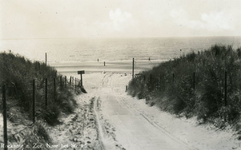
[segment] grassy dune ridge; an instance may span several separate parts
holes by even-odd
[[[158,66],[153,68],[152,70],[141,72],[140,75],[129,82],[128,94],[141,98],[145,98],[150,105],[157,105],[164,110],[176,114],[181,114],[187,117],[196,116],[200,121],[205,122],[209,120],[218,125],[223,122],[233,123],[240,120],[241,104],[241,48],[233,49],[232,46],[215,45],[210,48],[197,54],[193,53],[188,54],[179,58],[162,63]],[[227,104],[225,107],[225,88],[225,70],[227,73]],[[194,85],[194,71],[195,73],[195,88]]]
[[[39,138],[26,138],[29,137],[35,137],[37,131],[39,137],[43,137],[43,142],[45,141],[49,142],[50,138],[39,121],[45,122],[49,125],[53,126],[59,123],[58,119],[61,113],[69,114],[73,112],[76,106],[76,103],[74,99],[74,92],[73,87],[69,86],[65,88],[64,83],[60,84],[60,76],[62,75],[57,75],[55,69],[43,63],[36,61],[33,62],[21,56],[10,53],[0,53],[0,87],[4,84],[6,85],[7,105],[7,116],[8,120],[15,124],[21,125],[28,125],[32,123],[32,111],[33,105],[32,101],[33,97],[32,90],[33,92],[33,79],[35,79],[36,89],[36,116],[37,120],[38,120],[34,126],[32,135],[27,135],[24,143],[32,144],[34,140],[38,141]],[[48,105],[49,106],[45,107],[45,78],[49,79],[48,80],[48,88],[47,92],[48,98]],[[56,78],[56,92],[57,90],[56,98],[54,98],[54,78]],[[11,143],[11,134],[9,139]],[[0,103],[2,105],[2,99]],[[2,106],[0,108],[2,111]]]
[[[75,106],[75,102],[73,98],[73,95],[71,87],[64,88],[64,83],[60,84],[60,75],[56,75],[56,70],[53,68],[43,63],[37,62],[38,61],[32,62],[22,56],[15,55],[11,53],[0,53],[0,81],[1,87],[4,83],[7,88],[8,103],[13,104],[20,106],[21,110],[26,112],[30,112],[28,116],[30,119],[32,116],[31,110],[32,108],[32,83],[34,78],[36,81],[36,103],[37,117],[40,119],[44,119],[47,123],[52,124],[56,123],[58,117],[60,112],[69,113],[73,112]],[[45,78],[49,79],[48,80],[48,106],[46,109],[45,104],[44,90],[45,86]],[[53,95],[54,89],[54,82],[53,78],[56,78],[56,87],[57,93],[56,100],[54,100],[54,93]]]

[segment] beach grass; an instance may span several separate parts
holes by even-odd
[[[6,86],[7,100],[8,116],[11,117],[11,110],[17,110],[15,109],[9,109],[11,108],[18,107],[21,111],[17,112],[13,112],[19,115],[15,115],[11,118],[13,122],[20,119],[18,118],[21,117],[28,120],[32,120],[33,115],[32,111],[33,107],[33,79],[35,79],[36,89],[36,105],[36,117],[38,120],[42,120],[46,122],[50,125],[55,125],[59,123],[58,119],[61,113],[66,113],[68,114],[73,112],[76,106],[76,103],[74,99],[74,95],[73,88],[70,86],[64,87],[64,83],[60,83],[60,76],[55,69],[43,63],[36,61],[31,61],[22,56],[16,55],[12,53],[0,53],[0,80],[1,88],[4,83]],[[47,108],[45,102],[45,81],[47,77],[48,88],[47,89]],[[54,77],[56,81],[56,94],[54,94]],[[25,115],[20,115],[22,111]]]
[[[218,126],[221,126],[226,123],[236,123],[240,120],[241,104],[241,48],[235,49],[231,46],[219,45],[214,45],[208,49],[197,53],[190,53],[185,56],[161,63],[160,65],[148,71],[141,72],[140,75],[130,81],[128,87],[128,93],[133,96],[137,96],[139,98],[145,98],[147,104],[148,102],[151,106],[155,104],[163,110],[179,115],[190,117],[196,116],[200,122],[204,123],[208,121],[212,122]]]

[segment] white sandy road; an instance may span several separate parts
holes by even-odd
[[[233,131],[229,130],[221,131],[209,125],[203,126],[198,126],[196,122],[195,118],[189,119],[181,118],[177,118],[174,116],[165,112],[160,111],[157,107],[151,107],[145,104],[145,100],[139,100],[130,96],[125,93],[125,87],[131,79],[130,75],[107,73],[109,74],[94,73],[85,75],[84,85],[89,94],[97,98],[101,101],[101,111],[97,111],[98,115],[101,116],[110,123],[113,127],[115,135],[115,141],[111,140],[103,134],[102,140],[107,150],[109,149],[113,149],[113,142],[118,143],[128,150],[202,150],[240,150],[241,146],[239,141],[236,138]],[[102,122],[104,121],[98,120]]]
[[[102,81],[101,86],[96,94],[98,93],[99,97],[102,102],[101,108],[104,118],[108,119],[115,128],[116,129],[117,139],[123,146],[124,148],[132,150],[183,150],[194,149],[171,135],[164,130],[153,122],[145,115],[129,105],[126,100],[132,100],[134,99],[122,93],[125,92],[117,86],[118,82],[112,83],[112,74],[107,74],[109,75],[105,75]],[[125,86],[122,86],[123,89]]]

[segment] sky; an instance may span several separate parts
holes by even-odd
[[[241,36],[241,0],[148,0],[62,0],[0,0],[0,39],[43,38],[122,38],[145,37],[172,37],[195,36]]]

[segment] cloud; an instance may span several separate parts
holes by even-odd
[[[218,11],[206,13],[201,13],[199,19],[190,19],[190,16],[187,11],[186,11],[182,9],[178,9],[176,10],[172,10],[170,13],[170,15],[175,23],[177,23],[181,26],[183,26],[194,29],[198,30],[202,29],[216,32],[226,30],[234,30],[236,26],[235,27],[236,23],[235,20],[238,19],[238,15],[234,15],[236,14],[240,14],[240,11]]]
[[[231,21],[231,15],[230,17],[229,13],[226,13],[223,11],[219,12],[212,12],[208,14],[205,13],[201,15],[202,21],[206,24],[204,25],[207,29],[214,30],[220,29],[229,30],[233,30],[234,28],[234,26]]]
[[[134,23],[134,20],[132,18],[132,14],[128,12],[123,12],[121,9],[117,8],[119,9],[111,10],[109,12],[109,21],[103,22],[102,23],[100,22],[96,23],[99,25],[103,28],[110,30],[108,31],[122,32],[128,30],[133,27]]]
[[[113,11],[112,9],[109,13],[109,17],[114,30],[117,31],[123,31],[132,25],[132,17],[131,13],[127,12],[122,12],[120,9],[117,9]]]

